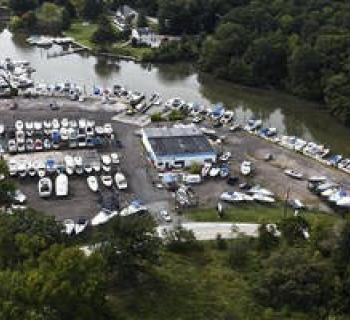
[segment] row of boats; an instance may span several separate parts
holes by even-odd
[[[226,202],[235,203],[251,202],[255,201],[261,203],[271,204],[275,202],[275,197],[274,193],[267,189],[263,188],[259,186],[255,186],[244,192],[232,191],[228,191],[221,194],[219,199]]]
[[[75,40],[74,39],[70,37],[56,37],[40,36],[35,35],[28,37],[26,40],[27,43],[31,45],[35,45],[41,47],[49,47],[53,45],[54,44],[62,45],[66,45],[71,43]]]
[[[82,118],[78,120],[64,118],[60,120],[55,118],[51,120],[37,121],[27,121],[17,120],[13,128],[6,128],[4,124],[0,124],[0,137],[5,135],[8,140],[6,145],[8,153],[18,153],[56,149],[67,148],[99,147],[109,141],[113,134],[113,128],[111,124],[107,123],[97,126],[94,120],[89,120]]]
[[[63,160],[59,161],[51,157],[45,159],[32,159],[22,158],[24,159],[10,158],[7,162],[10,176],[14,177],[16,176],[20,178],[31,177],[37,177],[42,178],[49,175],[60,173],[65,173],[69,176],[74,174],[81,175],[85,174],[89,175],[93,173],[110,173],[112,170],[112,166],[120,164],[119,154],[115,153],[103,154],[99,157],[94,154],[88,154],[84,157],[80,155],[65,155]]]

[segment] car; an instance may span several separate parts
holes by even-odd
[[[165,222],[171,222],[172,220],[171,216],[170,215],[167,210],[164,209],[160,211],[160,216],[163,220],[164,219]]]
[[[115,182],[117,186],[117,187],[119,190],[123,190],[127,189],[128,186],[127,181],[124,175],[125,174],[120,173],[116,173],[115,176]]]

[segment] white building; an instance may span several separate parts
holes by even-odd
[[[216,162],[216,153],[203,133],[194,126],[186,126],[188,127],[174,128],[163,127],[161,128],[146,128],[142,130],[142,141],[148,154],[149,158],[158,169],[163,170],[174,168],[190,167],[192,163],[204,164],[204,162]]]

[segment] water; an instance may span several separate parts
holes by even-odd
[[[48,50],[34,47],[27,45],[24,37],[18,36],[14,37],[7,29],[0,33],[0,60],[9,57],[19,60],[28,60],[37,71],[33,75],[34,79],[47,83],[61,82],[67,80],[85,87],[89,91],[93,86],[110,87],[114,84],[121,84],[128,88],[149,93],[156,91],[160,93],[164,99],[177,96],[189,101],[196,101],[207,104],[211,104],[220,101],[234,110],[239,120],[244,121],[254,116],[263,119],[266,126],[276,127],[280,133],[295,135],[330,146],[334,151],[350,156],[350,129],[340,124],[318,105],[277,92],[240,87],[227,82],[216,80],[207,75],[199,75],[194,67],[188,64],[161,65],[139,64],[124,61],[118,62],[109,59],[99,58],[86,54],[76,54],[53,58],[48,58],[48,53],[60,51],[62,47],[54,46]]]

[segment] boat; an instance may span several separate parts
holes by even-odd
[[[18,165],[15,159],[10,159],[7,164],[8,166],[9,175],[11,176],[15,176],[17,174],[18,166]]]
[[[201,176],[204,177],[208,176],[210,170],[212,166],[212,164],[208,162],[204,163],[204,164],[201,171]]]
[[[243,161],[241,165],[240,170],[242,175],[247,176],[251,174],[252,170],[252,163],[249,161]]]
[[[102,169],[106,172],[110,172],[111,170],[111,157],[108,155],[103,155],[101,156],[102,164]]]
[[[127,181],[124,174],[120,173],[116,173],[115,176],[115,181],[116,185],[119,190],[123,190],[127,189],[128,186]]]
[[[319,184],[316,188],[316,192],[321,194],[323,192],[331,188],[339,187],[338,186],[338,185],[332,182],[326,182]]]
[[[254,194],[253,194],[252,198],[254,198],[252,199],[258,202],[265,203],[274,203],[275,201],[275,199],[269,196],[266,196],[262,194],[258,193]]]
[[[220,174],[219,172],[220,177],[225,178],[229,176],[230,172],[229,167],[226,165],[222,165],[220,168]]]
[[[87,183],[90,190],[94,192],[97,192],[99,187],[97,178],[95,177],[97,176],[89,176],[87,179]]]
[[[228,152],[230,151],[224,153],[220,156],[219,160],[220,158],[220,161],[226,162],[230,159],[232,155],[231,152]]]
[[[60,121],[56,118],[55,117],[52,121],[52,128],[57,130],[58,129],[60,128]]]
[[[74,230],[76,235],[80,234],[81,233],[88,227],[89,221],[86,217],[79,217],[76,223],[75,222],[75,226]]]
[[[65,233],[68,235],[72,235],[75,230],[75,222],[71,219],[65,219],[63,222],[63,224],[65,228]]]
[[[120,216],[128,216],[136,214],[143,214],[149,211],[148,210],[145,206],[144,206],[142,202],[138,200],[135,200],[131,202],[130,205],[120,211]]]
[[[39,180],[38,185],[39,196],[43,198],[46,198],[51,196],[52,192],[52,181],[51,179],[47,177],[44,177]]]
[[[17,120],[15,123],[15,129],[18,131],[23,131],[24,129],[24,124],[22,120]]]
[[[274,197],[274,193],[273,192],[258,185],[256,185],[248,190],[247,193],[252,194],[259,194],[270,197]]]
[[[34,165],[34,163],[30,162],[29,161],[27,169],[28,173],[28,174],[30,177],[34,177],[37,173],[37,171]]]
[[[339,191],[339,188],[337,187],[331,187],[325,190],[320,193],[322,197],[328,198],[333,194],[338,191]]]
[[[343,197],[336,202],[336,205],[339,207],[343,208],[350,209],[350,196],[345,196],[347,197]]]
[[[74,173],[75,167],[75,162],[72,156],[68,155],[67,154],[64,158],[64,160],[66,172],[68,175],[72,175]]]
[[[17,172],[18,176],[22,178],[26,177],[27,173],[27,167],[26,162],[22,161],[18,163]]]
[[[288,169],[284,170],[284,172],[286,175],[291,177],[295,179],[299,179],[299,180],[303,178],[303,173],[299,171],[292,169]]]
[[[225,192],[220,195],[220,200],[228,202],[238,203],[239,202],[252,201],[253,199],[252,197],[244,193],[238,192],[234,191],[236,192]]]
[[[83,173],[84,169],[83,168],[83,161],[81,156],[76,156],[72,159],[74,159],[75,166],[75,170],[78,175],[84,174]]]
[[[119,212],[115,210],[110,210],[103,208],[97,215],[92,218],[91,223],[92,226],[95,226],[103,224],[107,222],[111,219],[119,214]]]
[[[113,183],[113,180],[111,176],[107,175],[102,175],[101,178],[102,184],[107,187],[109,188],[112,187]]]
[[[220,173],[220,167],[214,166],[209,170],[209,176],[212,177],[217,177]]]
[[[119,164],[120,162],[119,156],[118,153],[114,153],[116,152],[112,153],[111,152],[110,159],[111,157],[111,162],[114,164]]]
[[[320,183],[325,182],[327,181],[327,177],[323,176],[310,176],[308,179],[309,182],[314,183]]]
[[[50,139],[46,138],[45,138],[43,142],[43,146],[45,150],[50,150],[52,146]]]
[[[69,122],[68,118],[63,118],[61,121],[61,127],[66,128],[68,128],[69,124]]]
[[[336,203],[343,198],[347,197],[348,195],[344,190],[340,189],[338,190],[333,193],[328,197],[328,201],[333,202],[331,203]]]
[[[55,184],[56,196],[59,197],[64,197],[68,196],[69,187],[69,183],[68,176],[65,174],[61,173],[56,177]]]
[[[44,162],[38,160],[34,162],[34,165],[37,171],[38,176],[41,178],[45,176],[46,174],[46,167]]]
[[[42,122],[38,121],[35,121],[33,124],[34,130],[37,131],[41,131],[43,126]]]

